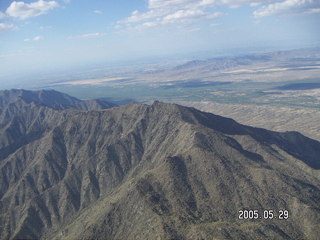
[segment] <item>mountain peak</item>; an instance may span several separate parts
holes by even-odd
[[[231,119],[174,104],[155,101],[152,105],[132,104],[100,111],[85,111],[81,110],[63,111],[69,106],[76,106],[79,100],[53,92],[23,92],[24,97],[33,101],[20,104],[22,99],[14,101],[12,95],[21,96],[20,89],[9,92],[0,91],[0,102],[3,106],[0,117],[0,239],[106,239],[193,239],[199,236],[204,239],[316,239],[320,234],[320,214],[319,210],[320,186],[319,169],[320,143],[295,132],[279,133],[242,125]],[[265,211],[272,209],[274,216],[279,217],[281,211],[289,211],[289,219],[239,219],[239,211],[247,209],[258,210],[262,218]],[[48,97],[56,94],[68,102],[67,107],[61,100]]]

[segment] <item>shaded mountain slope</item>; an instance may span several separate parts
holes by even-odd
[[[27,103],[31,103],[31,102],[53,108],[58,110],[67,109],[92,110],[101,109],[105,109],[110,108],[116,105],[102,100],[80,100],[76,98],[60,92],[53,90],[49,90],[31,91],[20,89],[13,89],[9,90],[0,91],[0,109],[11,103],[13,103],[21,99]]]
[[[320,176],[319,169],[320,143],[295,132],[279,133],[241,125],[233,120],[177,105],[156,102],[152,105],[133,104],[110,109],[93,111],[59,110],[19,99],[7,105],[6,110],[1,112],[0,157],[0,239],[38,238],[51,239],[261,239],[316,239],[320,234]],[[285,220],[238,220],[240,209],[257,209],[261,212],[272,209],[276,212],[285,209],[289,211],[289,218]]]

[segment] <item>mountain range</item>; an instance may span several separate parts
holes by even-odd
[[[30,91],[24,90],[7,90],[0,93],[0,239],[198,239],[319,239],[320,232],[320,143],[297,132],[275,132],[243,125],[233,120],[187,107],[155,101],[152,105],[140,104],[130,104],[119,107],[101,100],[81,100],[53,90]],[[239,219],[240,211],[258,210],[261,218],[253,219]],[[264,219],[264,211],[272,211],[275,218]],[[288,211],[287,219],[280,219],[280,211]]]

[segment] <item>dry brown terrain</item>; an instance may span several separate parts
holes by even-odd
[[[180,104],[187,106],[191,106],[212,113],[232,118],[241,123],[252,126],[264,128],[275,131],[297,131],[313,139],[320,140],[320,110],[315,108],[296,107],[284,106],[261,106],[250,104],[251,105],[237,104],[223,104],[211,102],[195,102],[181,101]]]

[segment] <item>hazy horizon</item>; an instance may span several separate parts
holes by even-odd
[[[234,0],[223,1],[219,0],[146,0],[132,1],[124,0],[118,1],[52,0],[10,1],[6,0],[0,2],[0,83],[4,86],[7,81],[14,82],[16,78],[21,80],[23,76],[29,77],[33,75],[66,71],[70,69],[78,69],[97,64],[108,65],[122,62],[145,61],[149,59],[158,59],[202,56],[206,52],[218,55],[224,51],[229,52],[233,49],[250,49],[269,50],[311,47],[319,46],[319,30],[317,26],[320,14],[320,2],[312,0],[308,1],[276,0],[260,1]]]

